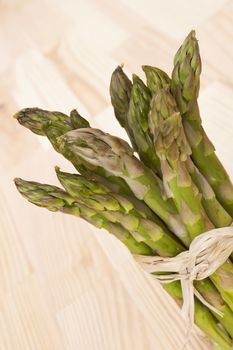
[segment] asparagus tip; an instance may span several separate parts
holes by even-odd
[[[142,65],[141,67],[142,69],[145,73],[151,70],[152,69],[155,71],[160,71],[160,69],[156,67],[149,65]]]
[[[55,171],[57,175],[60,171],[60,167],[58,166],[53,167],[55,168]]]
[[[36,107],[27,107],[29,108],[24,108],[22,109],[18,112],[13,115],[13,118],[18,119],[31,113],[35,113],[39,111],[43,111],[40,108]]]
[[[18,120],[23,116],[24,116],[27,111],[29,108],[25,108],[19,111],[13,115],[13,118]]]
[[[121,64],[117,66],[114,70],[112,74],[112,76],[117,73],[120,72],[121,72],[122,74],[124,65],[122,62]]]
[[[27,181],[24,180],[20,178],[15,178],[14,181],[16,187],[18,191],[19,191],[22,195],[25,189],[28,185]]]
[[[14,180],[13,180],[17,188],[23,181],[21,178],[14,178]]]
[[[188,37],[193,38],[197,37],[196,36],[196,34],[195,30],[191,30],[188,36]]]
[[[132,74],[132,79],[133,83],[135,83],[142,80],[140,78],[138,75],[134,74]]]

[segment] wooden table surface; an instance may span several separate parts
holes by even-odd
[[[75,107],[96,126],[120,136],[126,135],[114,119],[108,91],[111,72],[119,63],[124,63],[126,71],[130,74],[134,72],[142,76],[140,64],[152,64],[171,72],[173,55],[188,32],[195,27],[199,40],[203,62],[202,84],[200,102],[204,124],[225,166],[233,177],[232,139],[233,135],[233,1],[213,0],[162,0],[122,0],[118,1],[96,0],[17,0],[0,0],[0,131],[1,187],[0,208],[0,350],[181,350],[186,323],[182,318],[179,309],[157,282],[145,274],[137,267],[126,248],[114,238],[103,231],[94,229],[82,221],[68,216],[51,213],[33,206],[20,197],[13,185],[13,178],[17,176],[25,179],[57,184],[53,166],[58,165],[65,170],[73,170],[69,164],[53,151],[47,142],[19,126],[11,117],[20,108],[34,106],[68,113]],[[192,350],[209,349],[208,341],[194,330],[188,348]]]

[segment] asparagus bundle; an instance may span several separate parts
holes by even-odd
[[[35,108],[28,108],[18,112],[15,116],[21,124],[35,133],[48,138],[56,151],[65,156],[74,166],[80,174],[71,174],[63,172],[56,167],[57,176],[64,190],[54,186],[16,179],[15,183],[20,193],[32,203],[50,210],[66,213],[80,217],[96,227],[104,228],[123,242],[133,254],[147,255],[174,256],[185,250],[196,236],[215,227],[223,227],[232,225],[233,205],[233,187],[227,174],[214,152],[214,148],[208,139],[201,124],[197,101],[201,68],[198,45],[193,30],[176,54],[172,79],[164,72],[158,68],[146,65],[142,67],[146,77],[147,85],[137,76],[133,74],[132,83],[119,65],[113,73],[110,84],[110,95],[116,117],[121,125],[127,132],[133,148],[125,141],[96,129],[91,128],[88,122],[74,109],[69,116],[59,112],[51,112]],[[207,279],[195,282],[195,287],[209,303],[222,312],[223,317],[208,309],[199,301],[195,299],[195,322],[222,349],[231,349],[233,334],[233,266],[229,260]],[[164,288],[178,303],[182,303],[182,293],[179,281],[167,284]],[[140,160],[133,153],[138,152]]]

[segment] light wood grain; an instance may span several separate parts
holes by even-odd
[[[58,185],[53,167],[58,164],[63,170],[74,171],[73,167],[52,149],[48,142],[19,126],[10,116],[23,107],[34,106],[67,112],[76,107],[94,125],[126,139],[126,134],[115,121],[109,98],[109,82],[112,70],[119,64],[124,63],[128,74],[136,73],[143,77],[140,67],[142,63],[157,65],[171,72],[173,55],[190,28],[196,28],[203,57],[203,74],[200,104],[205,127],[216,145],[217,151],[228,171],[233,176],[232,140],[233,112],[232,61],[232,33],[233,11],[232,1],[217,0],[197,1],[145,1],[69,0],[65,2],[57,0],[2,1],[0,3],[0,46],[1,50],[0,71],[0,155],[2,167],[0,189],[0,350],[182,350],[186,325],[177,306],[156,281],[138,268],[126,248],[113,237],[102,230],[97,230],[81,220],[59,214],[51,213],[31,205],[18,195],[12,180],[15,176]],[[211,344],[194,329],[188,346],[190,350],[211,349]]]

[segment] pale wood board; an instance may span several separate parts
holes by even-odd
[[[233,117],[233,59],[232,41],[233,25],[233,2],[221,0],[132,1],[82,0],[28,0],[8,1],[0,0],[0,156],[2,168],[1,174],[0,221],[0,350],[181,350],[187,325],[177,306],[152,277],[145,275],[135,264],[126,248],[113,237],[101,230],[96,230],[82,221],[68,216],[51,213],[31,205],[19,196],[13,184],[13,178],[17,177],[49,183],[58,184],[52,167],[57,164],[64,170],[74,171],[73,167],[51,149],[49,143],[19,126],[11,117],[20,108],[34,106],[67,112],[76,107],[95,126],[125,138],[126,134],[114,119],[108,91],[111,73],[118,64],[124,63],[128,74],[136,73],[142,75],[141,64],[153,64],[171,72],[173,55],[188,31],[195,28],[199,39],[203,61],[203,74],[200,104],[204,125],[215,144],[219,155],[229,172],[233,177],[232,137]],[[210,349],[210,343],[194,330],[189,345],[189,350]]]

